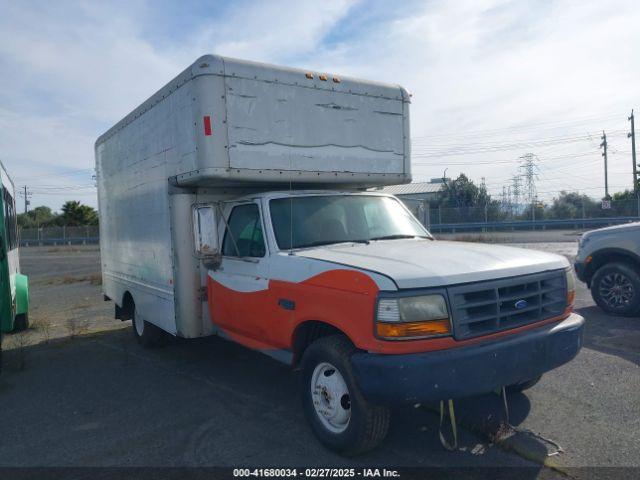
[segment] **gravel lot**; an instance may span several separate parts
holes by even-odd
[[[0,466],[286,466],[317,465],[475,467],[528,467],[517,475],[534,478],[556,478],[562,474],[538,464],[554,446],[537,436],[521,432],[514,434],[516,454],[486,440],[495,433],[491,421],[504,416],[499,396],[493,395],[457,401],[457,415],[462,425],[460,443],[464,450],[450,453],[442,449],[437,438],[438,416],[428,407],[398,410],[389,436],[382,448],[355,459],[345,459],[329,453],[318,444],[303,418],[295,374],[273,360],[217,338],[173,342],[165,348],[148,351],[137,347],[130,330],[130,323],[113,320],[113,303],[103,302],[99,282],[99,252],[97,247],[35,248],[22,249],[22,270],[30,276],[32,299],[31,322],[35,325],[25,334],[6,335],[4,372],[0,378]],[[558,443],[565,452],[547,459],[547,463],[574,476],[596,478],[602,471],[575,470],[571,467],[640,467],[640,321],[606,316],[595,307],[586,288],[579,283],[576,310],[587,319],[585,347],[573,362],[545,376],[533,390],[510,398],[510,423]],[[577,244],[573,242],[523,243],[517,245],[574,256]],[[473,477],[478,470],[461,470],[457,477]]]

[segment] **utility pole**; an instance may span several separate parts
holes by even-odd
[[[605,198],[609,200],[608,181],[608,168],[607,145],[607,141],[606,134],[603,129],[603,134],[601,138],[602,142],[600,145],[603,149],[602,155],[604,158],[605,185]]]
[[[632,108],[631,116],[627,118],[631,123],[631,132],[626,137],[631,138],[632,146],[632,156],[633,168],[634,192],[637,198],[639,193],[638,184],[638,177],[636,157],[635,135],[634,120],[634,112]]]
[[[481,177],[481,182],[480,189],[484,197],[484,213],[485,223],[489,222],[488,221],[488,196],[486,190],[486,179],[483,175],[483,177]]]
[[[20,195],[24,197],[24,214],[28,213],[28,206],[30,205],[30,201],[27,199],[33,194],[30,192],[28,192],[28,189],[26,185],[25,185],[22,192],[20,192]]]

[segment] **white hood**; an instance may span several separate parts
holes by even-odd
[[[539,251],[504,246],[448,241],[434,241],[422,239],[373,241],[369,244],[342,244],[320,247],[296,252],[297,255],[377,272],[392,278],[400,289],[433,287],[508,277],[569,267],[569,261],[564,257]]]

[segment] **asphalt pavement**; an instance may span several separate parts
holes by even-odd
[[[460,451],[444,451],[438,439],[438,416],[431,406],[395,410],[390,435],[379,449],[349,460],[325,450],[316,440],[302,415],[297,373],[267,357],[218,338],[175,341],[160,350],[142,350],[135,342],[128,324],[111,320],[113,304],[103,301],[93,274],[99,270],[99,251],[90,247],[80,251],[22,249],[22,266],[32,279],[34,321],[41,324],[51,316],[60,324],[46,339],[36,327],[21,341],[6,336],[4,368],[0,381],[0,467],[105,466],[246,466],[469,467],[456,473],[456,478],[471,478],[487,467],[516,468],[518,478],[557,478],[565,473],[579,477],[602,477],[603,467],[637,467],[629,473],[640,472],[640,320],[607,316],[595,307],[585,286],[579,283],[576,310],[587,319],[584,349],[572,362],[544,376],[540,383],[527,392],[509,397],[509,421],[516,429],[501,441],[494,428],[505,416],[500,396],[490,395],[455,401],[460,425]],[[64,327],[66,313],[56,313],[64,306],[89,326],[82,334],[70,338]],[[571,256],[576,244],[570,243],[535,243],[533,247]],[[548,457],[560,445],[562,452]]]

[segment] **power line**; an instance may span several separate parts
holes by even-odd
[[[536,127],[543,127],[542,130],[549,129],[568,128],[572,125],[579,126],[579,125],[599,123],[600,124],[605,120],[612,120],[619,117],[619,113],[612,113],[602,116],[592,116],[563,120],[528,123],[499,128],[479,130],[466,130],[460,133],[449,133],[420,136],[414,136],[413,139],[422,139],[456,137],[483,136],[489,136],[495,133],[499,134],[503,132],[508,133],[525,130],[541,130]]]

